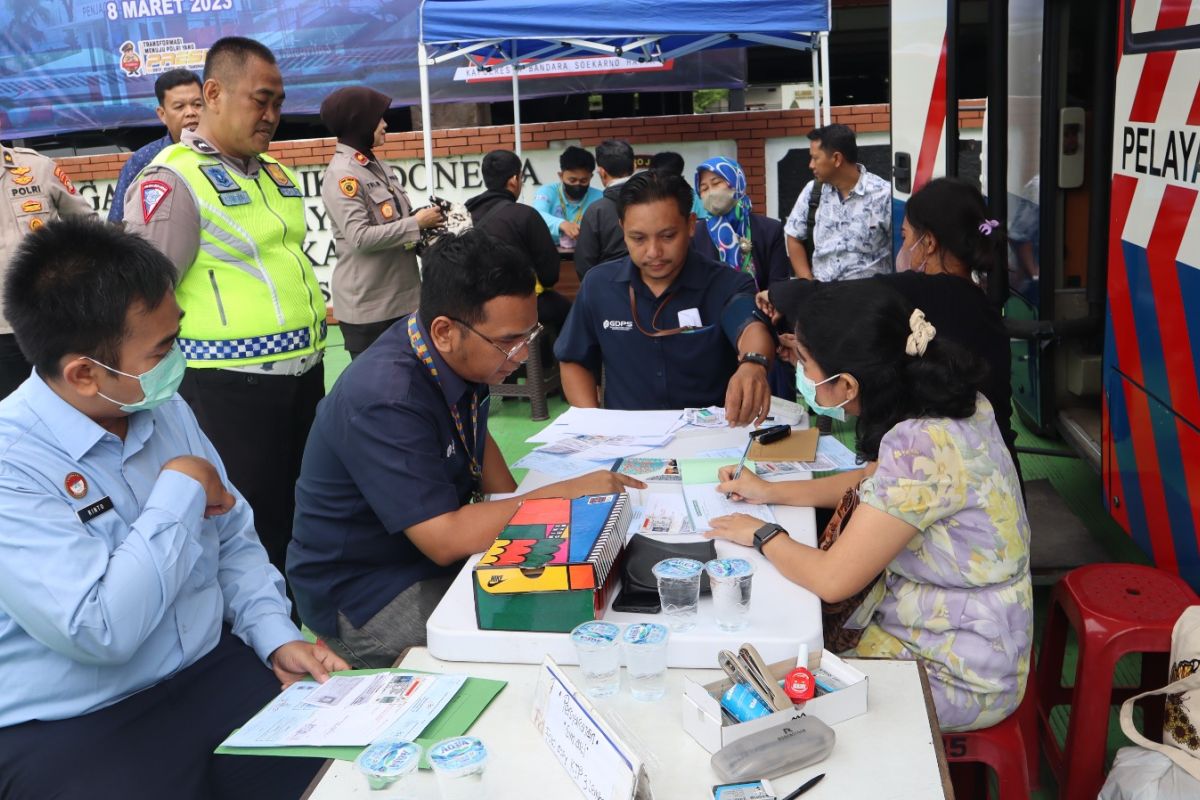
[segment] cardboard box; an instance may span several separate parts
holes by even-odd
[[[497,539],[472,570],[477,626],[482,630],[568,632],[581,622],[597,619],[603,614],[617,579],[618,568],[631,515],[628,496],[624,493],[567,499],[549,498],[524,501]]]
[[[709,752],[714,753],[737,739],[806,715],[814,716],[831,725],[864,713],[867,709],[868,680],[866,675],[828,651],[823,651],[818,659],[810,658],[810,668],[819,667],[846,684],[845,688],[812,699],[789,709],[743,723],[724,724],[719,698],[733,684],[729,678],[707,684],[701,684],[689,678],[684,679],[683,728]],[[782,661],[769,665],[772,674],[781,681],[796,665],[794,661]]]

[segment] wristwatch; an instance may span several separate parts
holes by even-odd
[[[757,364],[765,369],[769,369],[770,363],[767,357],[761,354],[754,352],[747,352],[739,355],[739,364],[750,363]]]
[[[761,554],[766,543],[778,535],[786,533],[786,530],[780,525],[773,523],[767,523],[756,530],[753,535],[753,545]]]

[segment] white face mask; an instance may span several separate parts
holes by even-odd
[[[912,252],[918,245],[922,243],[928,234],[923,234],[910,246],[902,249],[897,253],[895,266],[897,272],[910,271],[924,272],[928,257],[919,265],[911,264]]]

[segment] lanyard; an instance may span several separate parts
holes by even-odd
[[[563,192],[561,181],[558,188],[559,199],[563,209],[563,215],[566,216],[568,207],[568,201]],[[579,201],[580,205],[579,209],[574,214],[571,222],[576,223],[580,223],[584,210],[582,204],[584,199],[586,199],[586,195]]]
[[[472,492],[473,502],[482,499],[480,487],[482,475],[481,465],[473,449],[468,445],[463,422],[456,403],[447,403],[460,442],[470,460],[470,471],[475,487]],[[433,360],[429,347],[424,340],[414,315],[409,317],[407,325],[412,349],[424,365],[440,389],[442,389],[437,367]],[[472,434],[472,442],[477,445],[479,438],[478,411],[479,403],[477,394],[472,390],[471,416]]]

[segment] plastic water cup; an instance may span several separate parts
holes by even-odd
[[[751,596],[752,580],[754,573],[754,567],[749,561],[742,559],[717,559],[708,561],[704,566],[709,577],[715,615],[718,627],[725,631],[737,631],[747,627]]]
[[[622,639],[632,696],[638,701],[656,701],[664,696],[667,665],[667,648],[670,632],[666,626],[655,623],[638,623],[626,627]]]
[[[487,796],[484,784],[484,772],[488,759],[488,753],[482,742],[476,737],[464,736],[440,741],[430,748],[428,756],[431,767],[436,775],[443,800],[475,800]]]
[[[617,625],[605,622],[589,621],[580,624],[572,630],[571,635],[585,683],[585,689],[588,695],[594,698],[606,697],[618,693],[620,685],[620,653],[619,642],[621,631]]]
[[[408,777],[416,771],[422,750],[419,744],[400,740],[382,740],[373,743],[364,749],[355,760],[356,767],[366,778],[371,789],[377,790],[393,788],[388,797],[408,799],[414,795],[407,789]]]
[[[703,563],[697,560],[682,558],[671,558],[657,562],[652,571],[656,578],[662,610],[672,631],[683,632],[695,627],[696,623],[701,577],[704,567]]]

